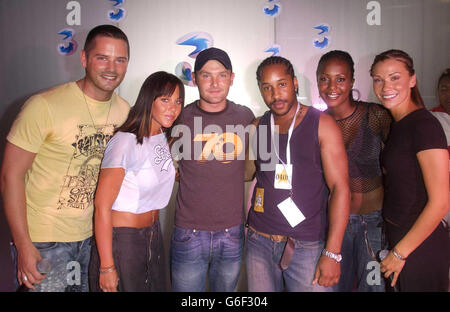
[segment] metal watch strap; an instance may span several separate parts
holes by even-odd
[[[342,255],[340,254],[336,254],[329,251],[325,249],[322,250],[322,255],[323,255],[334,260],[339,263],[342,259]]]

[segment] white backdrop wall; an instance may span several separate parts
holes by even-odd
[[[128,34],[132,48],[132,57],[128,72],[120,90],[122,95],[132,103],[136,100],[140,85],[150,73],[159,70],[173,72],[177,64],[182,61],[190,63],[194,67],[195,60],[187,56],[196,48],[191,46],[177,45],[175,41],[186,34],[199,31],[209,33],[213,38],[214,46],[227,51],[231,59],[235,75],[234,84],[230,90],[229,99],[250,107],[256,112],[262,112],[266,109],[259,108],[260,99],[255,78],[255,74],[258,62],[271,54],[263,51],[273,42],[273,19],[262,14],[265,0],[252,0],[248,1],[234,0],[223,1],[217,0],[188,0],[184,1],[174,0],[134,0],[127,3],[127,17],[119,26]],[[198,99],[198,90],[193,87],[186,87],[186,104]]]
[[[377,101],[373,93],[369,70],[375,55],[391,48],[401,49],[410,54],[414,60],[421,93],[428,108],[436,106],[436,98],[437,80],[441,72],[450,65],[450,0],[385,0],[375,1],[353,0],[282,0],[283,10],[276,22],[277,36],[278,43],[282,46],[283,55],[292,61],[300,79],[301,93],[307,97],[304,101],[308,104],[318,105],[323,104],[318,95],[316,80],[316,72],[317,64],[322,54],[335,49],[345,50],[351,54],[355,63],[355,88],[361,92],[361,99],[366,100]],[[367,21],[375,11],[366,7],[369,2],[379,2],[380,25],[369,25]],[[313,42],[316,38],[321,41],[325,36],[331,41],[325,49],[314,48]],[[324,23],[330,26],[329,33],[318,36],[319,31],[313,27]]]

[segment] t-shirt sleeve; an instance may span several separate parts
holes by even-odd
[[[39,95],[35,95],[26,101],[19,114],[15,120],[7,137],[7,140],[11,143],[27,151],[34,153],[38,152],[42,144],[52,130],[52,120],[47,102]]]
[[[447,144],[445,134],[438,120],[433,116],[429,112],[430,116],[419,121],[414,129],[413,144],[413,148],[416,154],[417,153],[424,150],[433,149],[447,149]]]
[[[254,113],[248,108],[247,109],[247,120],[248,124],[252,123],[254,121],[255,117]]]
[[[128,167],[134,162],[131,158],[132,147],[131,144],[134,138],[124,133],[118,132],[111,138],[106,147],[104,155],[101,166],[101,169],[110,168],[122,168],[126,170],[130,168]]]

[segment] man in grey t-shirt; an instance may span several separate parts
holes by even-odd
[[[177,197],[175,217],[175,226],[171,243],[171,274],[173,291],[205,291],[206,277],[209,276],[209,290],[214,291],[234,291],[239,275],[244,238],[243,224],[244,188],[244,156],[247,143],[245,128],[253,121],[254,116],[250,109],[226,99],[234,78],[231,62],[226,52],[216,48],[210,48],[200,52],[196,59],[192,78],[199,91],[200,99],[186,106],[182,112],[180,129],[183,133],[183,143],[190,146],[183,146],[183,156],[179,162],[180,182]]]

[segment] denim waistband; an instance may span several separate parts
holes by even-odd
[[[381,210],[377,210],[366,214],[350,214],[349,216],[349,220],[358,220],[362,221],[365,220],[376,219],[381,217]]]
[[[147,234],[153,231],[159,227],[159,220],[157,220],[150,226],[141,228],[125,227],[113,227],[113,234],[117,235],[124,234],[134,234],[138,235]]]

